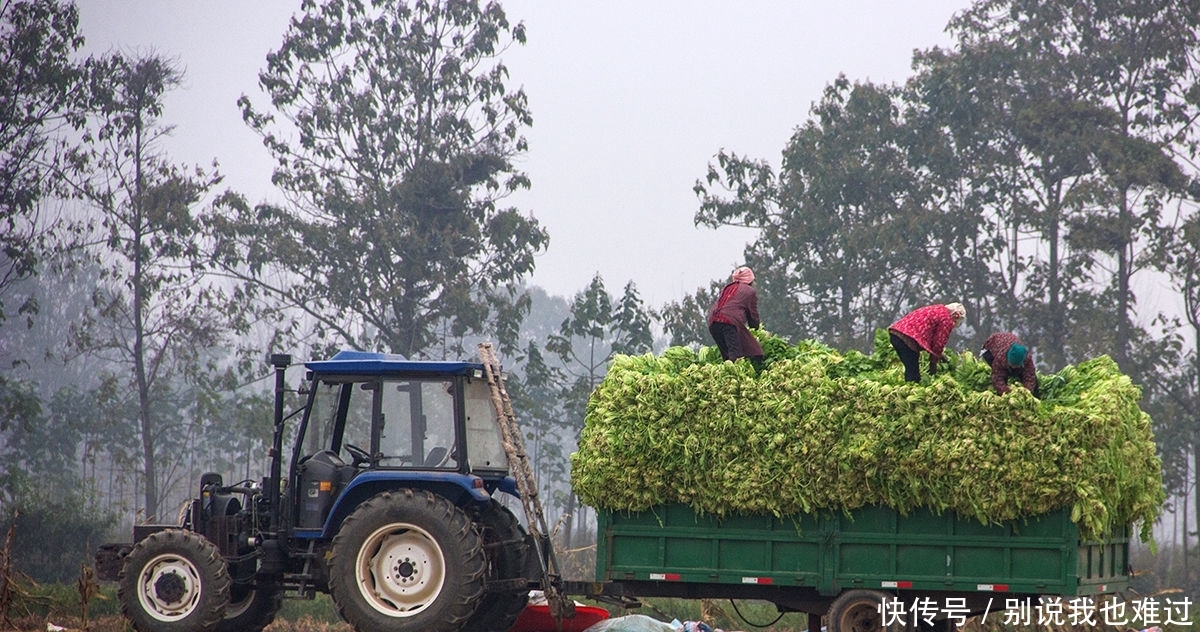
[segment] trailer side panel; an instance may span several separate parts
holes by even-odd
[[[644,512],[599,512],[597,581],[647,581],[804,587],[830,597],[850,588],[951,592],[1017,593],[1074,596],[1119,592],[1128,586],[1128,529],[1119,530],[1105,543],[1080,542],[1077,528],[1065,510],[1007,524],[987,525],[946,512],[939,514],[921,509],[905,515],[885,507],[863,507],[846,514],[835,512],[779,517],[757,515],[701,516],[685,505],[668,505]]]

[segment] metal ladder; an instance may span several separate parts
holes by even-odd
[[[525,513],[528,531],[534,542],[542,573],[541,588],[547,600],[552,615],[557,619],[572,618],[574,614],[574,601],[562,593],[561,578],[532,469],[529,462],[522,435],[503,381],[500,364],[490,342],[482,342],[478,346],[486,377],[491,393],[491,398],[497,414],[502,433],[503,444]]]

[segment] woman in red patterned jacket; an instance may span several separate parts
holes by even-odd
[[[930,376],[936,374],[937,362],[942,359],[945,347],[951,332],[965,317],[965,309],[961,303],[935,304],[919,308],[907,314],[889,327],[890,340],[905,368],[905,380],[911,382],[920,382],[919,353],[924,350],[930,354],[929,365]]]
[[[721,353],[723,359],[733,361],[745,356],[756,362],[762,361],[764,354],[761,345],[748,328],[757,328],[761,325],[758,311],[756,290],[752,286],[755,275],[749,267],[741,266],[733,272],[730,283],[723,288],[717,300],[710,308],[708,315],[709,330]]]

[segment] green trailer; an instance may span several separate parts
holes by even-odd
[[[767,515],[704,516],[685,505],[668,505],[639,513],[598,511],[597,581],[585,591],[596,597],[631,599],[654,597],[755,599],[772,602],[782,611],[809,613],[810,629],[819,630],[824,615],[830,632],[855,632],[892,626],[906,617],[885,617],[889,607],[911,613],[915,603],[937,604],[938,617],[931,627],[942,628],[958,614],[972,617],[1044,596],[1097,598],[1129,587],[1129,528],[1114,530],[1105,542],[1084,542],[1066,510],[1000,525],[919,509],[904,515],[890,508],[872,507],[779,518]]]

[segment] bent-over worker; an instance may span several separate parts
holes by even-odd
[[[997,393],[1003,395],[1009,391],[1008,380],[1013,377],[1018,378],[1023,386],[1036,397],[1038,393],[1038,381],[1032,355],[1015,334],[1010,332],[998,332],[989,336],[984,343],[981,356],[991,367],[991,382]]]
[[[721,353],[723,359],[733,361],[745,356],[754,361],[761,361],[764,355],[763,348],[748,328],[758,328],[761,324],[757,306],[757,292],[752,286],[755,277],[753,272],[749,267],[741,266],[732,273],[731,280],[722,290],[718,298],[710,308],[708,315],[709,330]]]
[[[922,350],[930,353],[929,366],[930,375],[936,374],[937,364],[943,357],[945,347],[951,332],[965,318],[965,307],[961,303],[935,304],[916,309],[899,319],[888,328],[891,342],[905,368],[905,380],[909,382],[920,382],[919,355]]]

